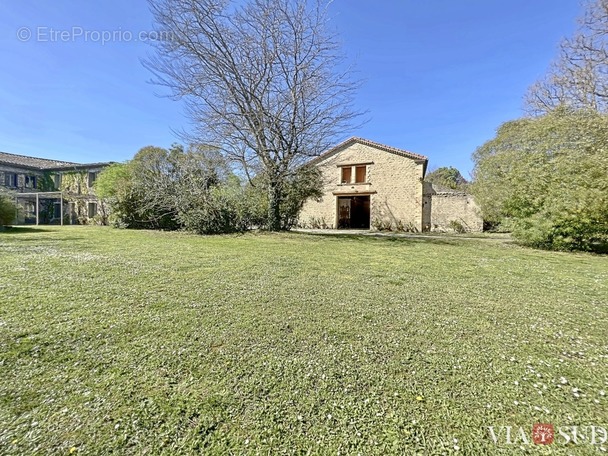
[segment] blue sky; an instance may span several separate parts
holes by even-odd
[[[431,167],[456,166],[467,176],[472,168],[471,155],[478,146],[492,137],[500,123],[522,116],[522,99],[527,87],[544,74],[556,53],[559,40],[573,33],[581,6],[576,0],[336,0],[331,4],[332,26],[338,30],[346,53],[364,82],[355,102],[359,109],[369,111],[368,122],[352,134],[428,156]],[[72,0],[24,0],[0,2],[0,147],[1,151],[80,162],[123,161],[132,157],[140,147],[151,144],[166,147],[178,140],[173,132],[189,125],[179,102],[159,96],[164,90],[148,83],[151,76],[139,61],[153,50],[137,37],[153,28],[146,0],[87,2]],[[110,42],[102,43],[103,33],[112,34]]]

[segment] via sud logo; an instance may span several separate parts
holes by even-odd
[[[608,431],[603,427],[594,425],[582,426],[561,426],[557,427],[550,423],[535,423],[532,427],[531,431],[518,426],[488,426],[488,432],[495,445],[550,445],[554,444],[559,445],[573,444],[578,445],[601,445],[608,442]]]
[[[534,443],[538,445],[549,445],[554,442],[555,432],[553,424],[543,423],[537,423],[533,425],[532,432],[532,439]]]

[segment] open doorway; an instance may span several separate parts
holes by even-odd
[[[352,196],[338,197],[338,228],[366,229],[370,228],[370,195],[365,195],[363,196]]]

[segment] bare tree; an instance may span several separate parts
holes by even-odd
[[[561,43],[559,57],[552,64],[545,78],[531,86],[525,98],[525,107],[530,114],[537,115],[546,113],[561,105],[577,108],[593,109],[599,112],[608,112],[608,0],[595,0],[586,4],[586,10],[583,16],[579,21],[580,25],[573,38],[564,39]]]
[[[175,97],[185,99],[196,141],[217,145],[228,159],[241,165],[248,174],[252,172],[261,177],[268,191],[269,205],[269,230],[280,229],[279,205],[285,194],[285,183],[298,167],[310,157],[318,155],[332,144],[338,136],[344,136],[358,114],[353,108],[353,96],[358,85],[340,53],[336,38],[328,29],[326,6],[319,0],[251,0],[236,3],[229,0],[149,0],[160,33],[171,38],[156,42],[157,54],[144,63],[156,76],[155,82],[169,87]]]

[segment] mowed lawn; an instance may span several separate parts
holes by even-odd
[[[387,238],[306,235],[297,233],[204,237],[184,234],[88,227],[16,228],[0,234],[0,454],[262,454],[601,454],[608,444],[527,445],[514,434],[521,425],[530,438],[532,425],[539,422],[562,426],[608,426],[608,256],[533,251],[497,239]],[[487,427],[512,426],[515,445],[507,444],[504,432],[495,444]]]

